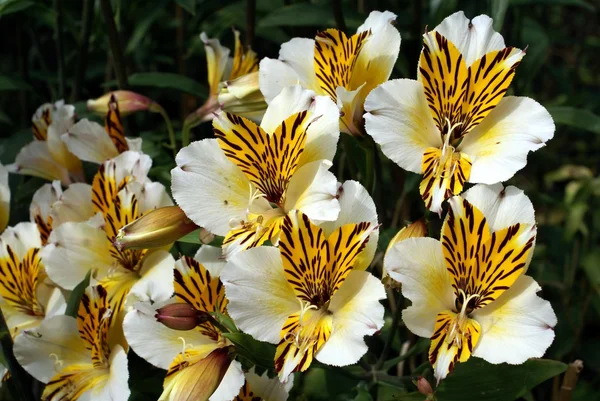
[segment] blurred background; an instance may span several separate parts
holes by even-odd
[[[568,363],[581,358],[585,366],[571,399],[584,401],[600,399],[600,60],[599,0],[398,0],[306,1],[274,0],[112,0],[111,5],[129,88],[153,99],[166,109],[179,136],[184,118],[204,103],[208,94],[206,60],[200,32],[220,39],[223,45],[233,49],[233,26],[242,32],[242,40],[263,57],[277,57],[280,45],[296,36],[313,38],[318,29],[345,26],[347,34],[353,33],[371,10],[389,10],[397,14],[396,26],[402,35],[401,51],[392,78],[416,78],[416,67],[425,28],[433,29],[443,18],[461,9],[470,19],[484,12],[494,19],[494,28],[504,36],[506,44],[527,49],[527,55],[519,67],[510,91],[514,95],[531,97],[547,107],[556,122],[556,135],[544,148],[530,155],[528,165],[508,183],[522,188],[535,205],[540,230],[534,258],[529,273],[541,284],[543,298],[550,300],[558,316],[555,341],[546,357]],[[85,101],[118,87],[102,0],[0,0],[0,162],[11,164],[21,147],[32,140],[31,117],[39,105],[61,99],[76,105],[78,116],[95,118],[86,112]],[[383,252],[391,236],[407,222],[416,220],[425,213],[417,189],[419,177],[402,170],[379,153],[380,167],[373,193],[383,225],[380,247]],[[144,138],[144,151],[154,158],[151,177],[169,186],[173,157],[165,147],[168,132],[160,115],[138,112],[126,118],[127,135]],[[315,370],[298,383],[299,399],[371,399],[372,393],[344,384],[344,378]],[[11,175],[11,225],[28,219],[28,209],[32,194],[42,183],[41,179]],[[338,179],[364,179],[345,160],[351,158],[360,165],[360,148],[346,139],[334,166]],[[515,393],[527,400],[553,400],[562,381],[558,376],[533,389]],[[212,136],[210,122],[192,130],[193,140]],[[406,399],[389,392],[377,399]],[[394,351],[409,335],[404,329]],[[424,360],[421,354],[409,363],[417,366]]]

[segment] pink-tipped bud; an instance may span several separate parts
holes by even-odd
[[[421,376],[417,378],[416,382],[417,390],[422,394],[427,396],[431,396],[433,393],[433,389],[431,385],[428,381],[427,379],[422,376]]]
[[[204,323],[211,319],[211,317],[207,312],[199,311],[189,304],[185,303],[173,303],[165,306],[157,310],[155,317],[158,321],[167,327],[176,330],[180,330],[184,331],[191,330],[200,324]]]
[[[116,100],[121,115],[126,115],[138,111],[147,111],[157,112],[162,109],[159,105],[147,97],[131,91],[119,90],[104,94],[104,95],[96,99],[89,99],[87,102],[88,111],[89,110],[104,116],[109,112],[109,103],[113,95]]]

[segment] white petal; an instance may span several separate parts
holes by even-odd
[[[110,401],[128,401],[130,394],[128,383],[129,376],[127,354],[121,346],[117,345],[112,350],[110,358],[110,376],[107,383],[105,384],[105,388],[108,389],[108,394],[110,394]],[[104,398],[99,398],[98,401],[104,401]]]
[[[67,366],[80,363],[90,363],[91,356],[84,343],[79,337],[77,322],[75,318],[68,316],[56,316],[43,321],[38,329],[24,332],[15,337],[14,348],[15,357],[24,369],[39,381],[46,383],[56,374],[56,359],[62,361],[63,366]],[[52,358],[51,353],[57,356]]]
[[[359,87],[351,91],[341,87],[336,88],[337,105],[340,111],[340,131],[351,135],[362,136],[362,119],[364,112],[363,108],[366,95],[367,94],[365,82],[362,82]]]
[[[521,189],[511,186],[504,188],[502,184],[489,185],[479,184],[474,186],[464,193],[462,197],[482,211],[490,227],[492,232],[497,231],[518,223],[532,225],[536,225],[534,210],[533,206],[531,202]]]
[[[138,137],[137,138],[125,137],[125,140],[127,144],[130,151],[142,152],[142,138]]]
[[[24,330],[28,330],[38,328],[43,319],[43,317],[35,316],[25,312],[20,308],[15,307],[12,305],[7,303],[4,299],[0,297],[0,308],[1,308],[5,318],[7,326],[13,336]]]
[[[491,184],[508,180],[527,164],[527,154],[540,148],[553,137],[555,128],[552,118],[545,108],[529,97],[504,97],[493,110],[484,118],[482,122],[466,135],[458,150],[467,154],[471,157],[472,165],[469,182]]]
[[[51,214],[53,221],[53,227],[56,228],[66,222],[84,222],[91,218],[94,214],[92,200],[92,189],[91,185],[82,183],[73,183],[63,193],[59,200],[53,204]]]
[[[305,147],[300,159],[299,165],[304,165],[310,162],[318,160],[333,160],[336,152],[340,131],[340,127],[339,118],[340,114],[337,105],[333,102],[329,96],[316,96],[309,109],[312,115],[312,121],[307,130],[307,137]]]
[[[42,247],[40,234],[35,223],[26,222],[22,222],[13,227],[8,227],[0,236],[0,259],[8,258],[7,247],[8,245],[19,261],[22,260],[28,251],[33,248],[40,248]]]
[[[274,133],[277,128],[285,119],[294,114],[303,111],[308,110],[315,96],[313,91],[303,89],[300,85],[296,85],[283,88],[279,94],[272,99],[267,108],[260,126],[268,133]]]
[[[222,248],[208,245],[202,245],[198,250],[194,257],[194,259],[201,263],[204,267],[208,270],[212,277],[218,277],[225,266],[226,262],[222,255]]]
[[[482,332],[479,342],[472,355],[480,357],[491,363],[501,363],[520,364],[531,358],[541,358],[554,339],[554,332],[553,328],[557,322],[556,316],[549,302],[535,295],[541,288],[531,277],[523,275],[518,278],[516,282],[497,299],[485,307],[473,313],[473,317],[481,324]]]
[[[113,158],[119,155],[119,152],[113,143],[110,137],[103,126],[95,122],[90,121],[86,119],[82,119],[70,128],[67,133],[63,134],[61,138],[71,153],[72,153],[82,160],[97,163],[103,163],[105,160]]]
[[[41,250],[41,257],[51,280],[67,290],[71,290],[84,279],[88,271],[96,272],[101,276],[109,271],[113,265],[113,261],[105,231],[98,226],[97,222],[87,221],[89,222],[67,222],[51,232],[47,245]]]
[[[301,84],[300,77],[289,64],[277,59],[263,58],[259,65],[259,86],[267,104],[280,93],[283,88]]]
[[[132,305],[137,301],[143,301],[162,302],[167,300],[174,294],[173,279],[173,271],[175,264],[175,260],[171,254],[164,250],[157,250],[145,256],[139,273],[141,277],[132,287],[127,296],[126,305]]]
[[[434,30],[438,32],[443,36],[454,44],[463,56],[468,66],[487,53],[505,48],[504,38],[493,29],[493,20],[486,15],[480,15],[476,17],[471,21],[465,16],[463,11],[459,11],[444,19]]]
[[[412,301],[412,305],[403,311],[403,320],[411,332],[422,337],[432,337],[435,321],[438,313],[444,310],[454,308],[454,296],[451,285],[451,280],[447,271],[441,245],[438,240],[431,238],[409,238],[395,244],[387,253],[384,260],[384,264],[388,270],[390,277],[402,284],[402,295]]]
[[[225,287],[227,299],[229,300],[228,311],[238,327],[258,340],[277,344],[280,339],[280,331],[288,317],[293,313],[298,312],[300,305],[284,274],[283,265],[278,248],[264,246],[243,251],[231,257],[221,274],[221,279]]]
[[[115,171],[116,182],[119,183],[127,176],[133,177],[137,182],[144,183],[148,180],[147,175],[152,165],[152,159],[147,155],[133,151],[125,151],[114,158],[104,163],[106,171]]]
[[[139,208],[140,212],[144,212],[158,208],[162,207],[171,206],[173,205],[173,202],[168,194],[166,189],[163,184],[156,182],[148,182],[143,185],[142,194],[137,198],[140,202]]]
[[[296,209],[300,210],[310,218],[316,224],[321,221],[331,221],[337,218],[340,210],[338,201],[336,197],[337,191],[337,180],[333,174],[328,171],[332,163],[327,160],[322,160],[309,163],[299,168],[294,174],[290,180],[286,195],[285,206],[285,210],[290,211]]]
[[[253,366],[245,375],[247,381],[250,389],[256,396],[264,400],[273,401],[287,401],[289,394],[289,392],[293,386],[294,380],[294,376],[290,375],[286,383],[281,383],[277,377],[269,378],[267,370],[260,376],[255,373],[255,370]]]
[[[217,94],[218,83],[225,79],[223,76],[228,62],[228,58],[230,51],[229,49],[221,45],[219,39],[209,39],[203,31],[200,36],[200,37],[205,46],[206,57],[207,59],[208,79],[210,86],[211,94]]]
[[[47,142],[43,141],[33,141],[20,150],[13,165],[7,166],[10,171],[21,174],[35,176],[49,180],[59,180],[65,185],[71,184],[71,178],[67,169],[53,158],[49,150]]]
[[[75,109],[73,105],[61,105],[52,116],[52,122],[48,128],[46,141],[48,145],[48,149],[53,159],[63,166],[73,174],[81,175],[83,174],[81,161],[75,155],[70,152],[62,141],[61,136],[67,132],[69,128],[73,125]]]
[[[339,366],[354,364],[367,352],[368,348],[364,341],[364,336],[372,335],[384,325],[384,307],[379,301],[386,297],[385,289],[380,281],[368,272],[352,270],[342,285],[332,297],[329,310],[333,315],[333,323],[331,335],[327,341],[316,354],[316,359],[320,362],[330,365]]]
[[[213,344],[217,346],[213,340],[196,330],[181,331],[170,329],[157,321],[154,316],[158,308],[168,303],[160,303],[153,305],[149,303],[140,303],[136,305],[136,309],[126,314],[123,323],[123,329],[127,342],[136,353],[153,365],[163,369],[168,369],[176,355],[184,349],[184,343],[191,347],[200,347]]]
[[[384,83],[370,93],[365,102],[365,126],[367,131],[381,147],[383,153],[402,168],[417,173],[421,173],[421,164],[425,149],[429,147],[441,147],[442,143],[440,134],[435,125],[426,101],[422,84],[414,80],[402,79],[396,79]]]
[[[240,392],[241,387],[244,385],[245,378],[243,372],[241,364],[237,361],[233,360],[230,365],[219,385],[212,395],[209,397],[209,401],[232,401]]]
[[[193,222],[215,234],[225,236],[230,230],[229,222],[232,218],[238,221],[245,219],[248,202],[251,191],[250,183],[244,174],[238,167],[228,160],[219,146],[216,139],[206,139],[192,143],[178,152],[176,160],[178,166],[172,170],[172,188],[173,196],[177,203]]]
[[[48,318],[60,315],[64,315],[66,310],[66,300],[60,289],[55,287],[51,289],[45,309],[45,317]]]
[[[35,220],[35,216],[40,215],[45,222],[50,214],[52,205],[59,199],[63,192],[60,182],[57,180],[50,183],[44,184],[34,193],[30,207],[30,219],[33,223]]]
[[[340,206],[340,212],[336,221],[324,222],[319,225],[324,231],[327,237],[336,229],[346,224],[353,224],[363,222],[369,222],[375,226],[379,223],[375,204],[368,192],[361,184],[356,181],[349,180],[344,183],[338,191],[338,198]],[[379,237],[379,230],[374,230],[369,237],[369,241],[355,263],[354,268],[360,270],[366,269],[370,264],[376,251]]]

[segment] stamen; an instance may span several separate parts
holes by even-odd
[[[186,343],[186,341],[182,336],[178,337],[178,340],[182,341],[182,351],[180,352],[184,360],[186,360],[187,356],[187,349],[192,348],[193,348],[193,346],[190,342],[190,344]]]
[[[54,359],[54,368],[57,373],[61,371],[64,365],[64,361],[55,353],[51,353],[50,352],[49,357]]]

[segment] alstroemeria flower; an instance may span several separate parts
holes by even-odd
[[[38,327],[44,318],[64,313],[66,306],[65,300],[59,289],[47,282],[47,278],[43,263],[40,258],[40,251],[42,244],[40,233],[34,223],[24,222],[18,224],[14,227],[8,227],[0,236],[0,307],[5,316],[8,328],[14,336],[23,330]]]
[[[163,108],[149,98],[140,94],[131,91],[123,90],[118,90],[107,93],[96,99],[89,99],[87,102],[87,109],[103,116],[114,112],[113,102],[116,102],[117,107],[123,116],[139,111],[149,111],[158,112]]]
[[[124,333],[129,344],[135,352],[150,363],[167,371],[163,386],[164,390],[159,400],[163,401],[194,401],[198,388],[218,385],[210,397],[210,401],[230,401],[237,395],[244,383],[244,377],[240,363],[223,354],[233,344],[224,337],[219,329],[208,320],[190,330],[174,330],[157,321],[158,310],[162,304],[139,303],[136,309],[126,315],[123,325]],[[217,311],[225,314],[228,301],[225,297],[225,290],[219,278],[220,269],[224,264],[216,264],[206,267],[191,257],[182,257],[171,268],[174,291],[174,299],[168,302],[184,303],[190,305],[198,311],[211,313]],[[214,380],[221,380],[220,385]],[[221,368],[227,370],[224,374]]]
[[[370,93],[365,104],[366,130],[381,147],[384,154],[406,170],[424,175],[419,189],[427,208],[439,214],[444,200],[461,192],[465,182],[492,184],[507,180],[526,165],[527,154],[540,148],[554,135],[554,123],[546,109],[530,98],[505,96],[517,67],[526,52],[513,47],[505,47],[503,37],[492,29],[492,20],[483,14],[469,21],[461,11],[446,18],[434,31],[424,34],[424,44],[419,63],[418,80],[400,79],[385,82]]]
[[[9,185],[8,172],[6,167],[0,163],[0,233],[5,229],[8,223],[10,215],[10,198],[11,194]]]
[[[482,358],[491,363],[503,363],[520,364],[533,357],[541,357],[553,341],[556,317],[550,304],[535,294],[541,288],[531,277],[524,275],[530,263],[535,243],[536,229],[533,206],[521,190],[497,184],[493,186],[477,185],[466,192],[463,197],[455,196],[449,200],[450,207],[442,228],[441,241],[431,238],[409,238],[394,245],[387,253],[384,262],[391,277],[402,284],[402,294],[413,303],[402,313],[403,320],[409,329],[417,335],[431,338],[429,358],[438,382],[448,374],[458,362],[466,362],[471,355]]]
[[[109,330],[114,312],[108,306],[106,290],[100,285],[87,288],[80,302],[77,318],[61,315],[44,320],[38,329],[25,331],[15,339],[14,350],[17,360],[34,378],[47,384],[41,398],[47,401],[78,400],[101,401],[125,401],[129,398],[127,357],[126,353],[120,345],[109,344]]]
[[[160,292],[163,300],[171,297],[172,289],[170,278],[174,259],[165,249],[120,250],[113,242],[120,228],[139,217],[146,212],[155,208],[172,204],[162,184],[149,181],[146,175],[151,165],[150,157],[137,152],[127,151],[114,158],[103,163],[94,178],[92,186],[86,185],[90,200],[88,205],[81,205],[83,209],[91,207],[94,214],[89,220],[64,222],[53,229],[41,254],[50,278],[63,288],[71,290],[84,279],[89,270],[93,272],[93,278],[107,290],[111,307],[116,313],[121,311],[126,300],[147,300],[151,290],[155,295]]]
[[[281,46],[279,60],[264,58],[260,64],[260,88],[269,104],[284,87],[300,83],[302,87],[312,90],[319,95],[329,96],[338,106],[341,112],[340,127],[341,131],[349,134],[360,135],[364,134],[363,123],[363,106],[366,96],[378,85],[388,80],[398,56],[401,42],[400,34],[393,25],[396,15],[388,11],[383,12],[373,11],[358,29],[356,34],[349,37],[343,32],[336,29],[330,29],[318,33],[315,39],[295,38]]]
[[[307,370],[314,359],[326,364],[341,366],[356,363],[367,350],[363,337],[374,333],[382,327],[384,310],[379,300],[385,298],[385,291],[380,281],[367,272],[353,268],[376,226],[367,222],[343,225],[328,235],[299,211],[292,211],[284,219],[278,248],[264,246],[243,251],[230,258],[221,275],[229,301],[228,310],[238,327],[258,340],[278,344],[274,362],[281,381],[286,381],[291,372]]]
[[[314,220],[323,221],[335,220],[339,212],[339,204],[336,198],[337,183],[334,175],[329,170],[339,136],[337,106],[327,97],[315,97],[313,92],[295,86],[284,89],[270,104],[260,126],[247,119],[223,112],[212,121],[217,139],[207,139],[195,142],[181,150],[176,157],[177,167],[172,170],[172,192],[177,203],[193,222],[217,235],[225,236],[224,251],[228,256],[239,250],[259,245],[269,239],[276,243],[284,214],[297,208]]]
[[[118,104],[115,97],[111,96],[107,103],[108,109],[105,119],[105,123],[104,127],[97,123],[86,119],[82,119],[67,130],[62,136],[62,140],[70,151],[82,160],[100,164],[109,159],[113,158],[126,151],[134,151],[141,152],[142,144],[142,138],[127,138],[124,134],[124,128],[122,122]]]
[[[11,172],[39,177],[50,180],[59,180],[65,185],[79,181],[84,181],[83,171],[81,161],[69,151],[61,139],[61,135],[65,133],[73,125],[75,110],[74,106],[66,104],[61,100],[53,104],[45,104],[40,106],[32,118],[34,136],[35,140],[21,149],[12,165],[7,166]]]

